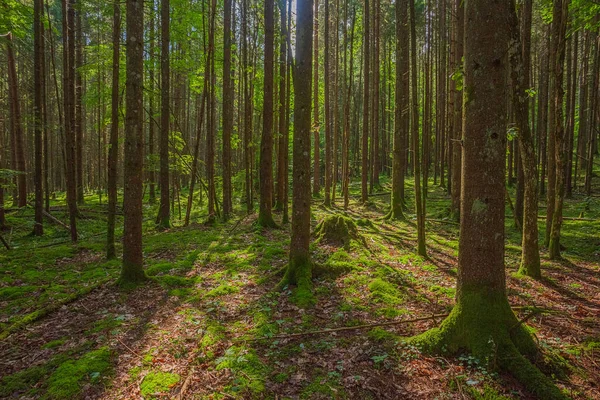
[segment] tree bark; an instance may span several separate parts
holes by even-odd
[[[43,209],[44,205],[43,198],[43,176],[42,172],[43,152],[42,142],[43,120],[42,112],[43,112],[42,98],[43,92],[44,79],[42,67],[42,61],[44,56],[42,44],[44,27],[42,23],[43,9],[42,0],[34,0],[34,125],[34,150],[35,154],[34,167],[35,209],[35,222],[33,232],[34,236],[39,236],[43,235]]]
[[[135,282],[144,280],[142,244],[142,225],[143,177],[143,65],[144,53],[143,32],[144,28],[143,21],[144,9],[142,0],[127,0],[126,17],[127,34],[126,39],[126,69],[127,73],[126,86],[126,110],[125,125],[124,204],[123,264],[120,278],[122,282]]]
[[[161,106],[160,130],[159,143],[159,157],[160,169],[159,173],[160,193],[160,199],[159,210],[157,220],[157,225],[159,229],[168,229],[170,226],[170,218],[169,195],[170,190],[169,151],[170,121],[170,51],[170,0],[161,0]]]
[[[258,224],[263,227],[277,227],[272,217],[273,187],[273,172],[272,168],[273,156],[273,83],[274,36],[274,0],[266,0],[264,4],[265,32],[264,82],[263,119],[263,129],[261,138],[259,179],[260,189],[260,204],[258,220]]]
[[[531,21],[532,0],[525,0],[523,11],[523,38],[521,39],[515,1],[511,0],[510,17],[511,36],[510,51],[512,91],[512,104],[519,132],[517,136],[522,166],[524,181],[524,191],[521,263],[519,272],[537,279],[541,278],[537,220],[538,206],[537,169],[534,142],[529,123],[528,117],[529,95],[527,91],[529,87]]]
[[[364,5],[363,22],[364,26],[363,37],[363,72],[364,76],[363,97],[363,120],[362,131],[361,154],[361,203],[366,204],[368,201],[368,176],[369,172],[368,168],[369,164],[369,136],[370,132],[369,128],[370,114],[370,37],[370,9],[369,0],[365,0]]]
[[[309,248],[310,240],[310,215],[311,211],[310,172],[311,92],[312,60],[313,12],[312,0],[297,0],[296,39],[295,49],[296,53],[294,77],[294,116],[293,181],[292,226],[289,263],[284,277],[279,286],[281,288],[288,285],[297,285],[296,298],[300,304],[310,303],[311,273],[311,264]]]
[[[313,124],[314,146],[313,151],[314,155],[313,190],[313,195],[318,196],[320,192],[320,136],[319,107],[319,34],[318,36],[319,28],[319,0],[314,0],[314,43],[313,48],[314,54],[313,59],[314,65],[313,72],[313,107],[314,117]]]
[[[112,82],[111,105],[111,125],[108,156],[108,211],[107,234],[107,242],[106,255],[107,259],[112,259],[116,257],[115,244],[115,223],[116,217],[117,195],[119,140],[119,93],[120,53],[120,43],[121,33],[120,26],[121,22],[120,7],[120,0],[114,0],[113,7],[113,51]]]
[[[222,159],[223,167],[222,171],[223,175],[223,219],[227,221],[232,211],[231,160],[231,137],[233,130],[234,112],[233,108],[234,102],[234,90],[232,81],[231,54],[232,34],[231,30],[232,0],[225,0],[224,5],[224,51],[223,74],[223,110],[222,114],[223,120],[223,134],[222,138],[223,152],[223,157]]]

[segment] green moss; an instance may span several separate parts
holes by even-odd
[[[380,327],[377,327],[368,332],[368,336],[373,340],[385,342],[386,341],[395,341],[399,340],[399,336],[384,329]]]
[[[160,398],[165,396],[159,396],[165,394],[180,381],[180,376],[177,374],[158,371],[159,372],[151,372],[146,375],[140,385],[140,392],[144,399],[154,399],[156,394]]]
[[[53,373],[48,380],[48,386],[47,393],[50,399],[65,399],[77,396],[83,388],[84,384],[97,382],[101,377],[110,373],[112,366],[110,362],[111,352],[107,347],[104,347],[87,353],[77,360],[70,360],[63,363]]]
[[[264,364],[256,354],[254,350],[239,346],[232,346],[226,350],[225,354],[216,360],[216,370],[228,369],[233,373],[234,378],[231,384],[226,387],[226,390],[242,396],[249,395],[256,396],[265,391],[264,381],[264,377],[269,375],[270,369],[266,364]]]
[[[371,298],[376,302],[395,306],[403,303],[404,301],[400,292],[394,285],[379,278],[375,278],[369,285],[369,289],[371,293]]]
[[[49,365],[40,365],[31,367],[11,375],[4,376],[0,381],[0,397],[5,398],[10,398],[22,393],[34,394],[29,391],[32,388],[47,375],[50,367]]]
[[[64,344],[67,340],[66,338],[62,338],[60,339],[53,340],[49,342],[48,342],[42,346],[42,348],[47,349],[52,349],[58,347],[59,347]]]
[[[0,300],[5,301],[17,299],[21,297],[26,296],[35,291],[39,289],[38,287],[34,286],[14,286],[10,287],[6,287],[0,288]]]
[[[221,284],[221,285],[209,291],[206,295],[208,297],[217,297],[225,295],[239,292],[239,287],[227,284]]]
[[[336,376],[329,377],[324,375],[317,375],[302,391],[300,397],[302,399],[325,398],[329,398],[342,399],[347,397],[340,386],[338,377]]]
[[[511,400],[511,398],[499,394],[497,390],[492,387],[488,385],[484,385],[483,390],[479,390],[471,386],[466,386],[467,390],[474,400]]]
[[[331,245],[349,247],[351,240],[358,240],[360,237],[356,223],[350,218],[340,215],[328,215],[315,227],[315,235],[317,243],[326,243]]]

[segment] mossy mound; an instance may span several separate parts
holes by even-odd
[[[340,215],[331,215],[326,217],[319,223],[315,229],[315,235],[317,243],[324,243],[340,247],[349,247],[351,240],[360,240],[361,238],[356,223],[350,218]]]
[[[180,376],[177,374],[164,372],[158,371],[160,372],[149,372],[144,378],[140,386],[140,392],[144,399],[151,399],[156,398],[153,396],[161,396],[171,391],[169,390],[180,381]]]

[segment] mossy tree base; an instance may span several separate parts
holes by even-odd
[[[337,246],[349,247],[351,240],[360,240],[360,235],[356,223],[350,218],[340,215],[330,215],[321,221],[315,228],[315,234],[317,242],[321,242]]]
[[[264,228],[278,229],[279,227],[271,216],[259,214],[257,221],[257,225]]]
[[[548,377],[547,377],[524,356],[535,357],[539,352],[533,339],[527,330],[519,321],[511,309],[504,293],[492,293],[477,289],[467,290],[463,288],[456,305],[450,314],[440,326],[410,339],[410,342],[418,346],[426,352],[454,354],[462,350],[469,351],[476,357],[493,368],[498,368],[511,374],[521,382],[530,391],[541,399],[567,399]]]
[[[310,261],[309,257],[299,256],[291,257],[290,262],[282,279],[276,287],[276,290],[280,291],[289,286],[294,286],[296,287],[294,292],[293,299],[298,305],[305,307],[314,304],[314,297],[312,293],[312,264]]]

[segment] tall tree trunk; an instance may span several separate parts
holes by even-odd
[[[411,94],[412,98],[411,123],[411,137],[412,139],[411,146],[414,176],[415,209],[417,218],[417,253],[423,257],[427,257],[425,238],[425,210],[421,187],[421,177],[419,127],[419,118],[418,81],[417,57],[416,22],[414,0],[410,0],[410,14],[411,46]]]
[[[243,137],[244,143],[245,186],[246,196],[246,206],[248,215],[253,212],[253,194],[252,171],[252,105],[251,76],[248,55],[248,14],[249,0],[243,0],[242,31],[243,42],[242,55],[244,82],[244,133]]]
[[[549,246],[549,255],[551,259],[556,259],[560,258],[560,234],[562,223],[562,211],[565,193],[565,181],[564,168],[566,156],[565,151],[565,129],[563,115],[563,109],[564,89],[563,84],[565,53],[565,46],[566,28],[568,17],[568,7],[570,0],[554,0],[553,19],[553,40],[554,63],[553,67],[554,79],[554,119],[552,122],[554,126],[554,130],[555,150],[554,154],[555,158],[555,204],[552,216],[552,225]]]
[[[455,24],[455,54],[456,68],[453,73],[457,74],[452,83],[455,90],[453,92],[453,110],[454,112],[453,117],[454,135],[451,141],[452,156],[451,189],[451,214],[455,220],[460,220],[461,182],[462,134],[462,88],[457,88],[457,81],[462,74],[463,66],[462,60],[464,51],[464,32],[465,28],[464,17],[464,2],[461,0],[456,0],[455,16],[454,20]]]
[[[310,143],[311,121],[311,94],[313,13],[312,0],[297,0],[296,21],[296,40],[295,49],[296,55],[294,77],[294,123],[293,156],[293,180],[292,227],[289,263],[284,278],[279,285],[280,289],[288,284],[297,286],[296,298],[301,303],[306,303],[310,301],[311,273],[311,264],[309,248],[310,240],[310,207],[311,203],[310,184]]]
[[[13,47],[12,33],[7,34],[7,50],[8,72],[9,99],[11,119],[11,132],[13,152],[14,170],[21,172],[17,176],[17,207],[25,207],[27,204],[27,181],[24,148],[24,140],[21,119],[20,101],[18,87],[18,79],[16,69]]]
[[[224,5],[224,51],[223,74],[223,111],[222,115],[223,119],[223,156],[222,160],[223,166],[223,219],[227,221],[232,211],[232,197],[231,174],[231,137],[233,129],[234,113],[233,107],[234,103],[234,91],[232,79],[231,47],[232,39],[231,25],[232,5],[233,0],[225,0]]]
[[[121,22],[120,7],[120,0],[114,0],[113,7],[113,51],[112,82],[111,105],[111,117],[110,144],[108,154],[108,212],[107,235],[107,244],[106,255],[107,259],[112,259],[116,257],[115,244],[115,223],[116,217],[117,195],[119,140],[119,88],[120,58],[120,43],[121,35],[120,26]]]
[[[42,61],[44,56],[42,43],[44,38],[44,27],[42,22],[43,10],[43,0],[34,0],[34,125],[34,150],[35,154],[34,167],[35,209],[35,222],[33,232],[34,235],[39,236],[43,235],[43,213],[44,209],[42,164],[43,160],[42,134],[43,130],[43,115],[42,117],[43,107],[42,102],[44,80],[42,65]]]
[[[395,6],[396,20],[396,56],[395,115],[394,137],[393,144],[392,183],[391,208],[388,217],[394,219],[403,219],[404,193],[404,177],[406,157],[405,139],[408,135],[409,121],[409,44],[406,38],[409,37],[409,28],[408,9],[405,1],[397,1]]]
[[[161,0],[161,106],[160,130],[159,145],[159,157],[160,169],[159,173],[160,189],[160,202],[157,220],[157,226],[161,229],[168,229],[170,226],[170,217],[169,198],[170,186],[169,181],[170,177],[169,164],[169,147],[170,125],[170,92],[171,88],[170,81],[171,77],[170,68],[170,0]]]
[[[594,156],[597,152],[597,139],[598,131],[597,127],[599,126],[598,115],[600,115],[600,97],[599,93],[600,78],[597,76],[600,75],[600,35],[596,34],[594,39],[592,79],[590,83],[591,94],[589,102],[588,122],[586,123],[588,130],[587,136],[586,157],[587,159],[584,186],[584,190],[587,196],[591,196],[594,159]]]
[[[465,30],[464,85],[464,141],[462,165],[462,197],[456,306],[440,326],[412,340],[427,350],[456,352],[465,348],[479,359],[493,358],[495,365],[513,374],[541,399],[565,399],[560,390],[521,354],[534,355],[537,351],[535,343],[526,329],[517,319],[510,307],[507,297],[504,258],[506,143],[507,90],[506,79],[509,43],[508,21],[510,2],[493,2],[485,0],[471,0],[465,3],[465,21],[469,28]]]
[[[65,169],[67,202],[69,211],[71,238],[73,242],[77,242],[77,223],[76,219],[78,214],[76,194],[76,150],[74,122],[75,117],[74,112],[75,95],[74,80],[74,12],[75,0],[63,0],[62,4],[63,10],[63,67],[64,71],[63,96],[65,115],[64,123],[65,127]]]
[[[330,0],[325,0],[324,35],[324,87],[325,131],[325,184],[324,205],[328,208],[331,204],[332,155],[332,121],[331,98],[331,69],[330,60],[331,56],[330,33]]]
[[[277,227],[272,217],[273,185],[273,172],[272,168],[273,154],[273,83],[274,36],[274,0],[266,0],[264,4],[265,32],[264,82],[263,119],[263,129],[261,138],[260,153],[260,175],[259,179],[260,189],[260,204],[258,220],[258,224],[263,227]]]
[[[286,81],[287,62],[286,51],[287,47],[286,42],[286,1],[284,0],[280,4],[280,26],[279,69],[279,114],[278,139],[277,188],[275,209],[278,211],[283,211],[285,198],[285,183],[287,172],[287,167],[285,164],[285,155],[288,151],[286,144],[286,138],[289,134],[288,130],[287,121],[286,106],[288,94],[286,90],[287,79]]]
[[[319,136],[320,132],[319,111],[319,34],[319,19],[318,15],[319,9],[319,4],[320,0],[314,0],[314,42],[313,49],[314,53],[313,60],[314,64],[313,73],[313,109],[314,115],[313,124],[314,146],[313,151],[314,162],[313,183],[312,192],[316,197],[320,192],[320,140]]]
[[[373,27],[373,33],[372,42],[373,46],[372,63],[372,118],[371,129],[372,133],[371,156],[371,174],[370,189],[372,193],[375,187],[379,186],[380,161],[379,154],[380,130],[381,128],[379,111],[380,89],[380,26],[380,0],[374,0]]]
[[[565,183],[565,196],[568,198],[572,198],[573,181],[573,159],[574,143],[575,127],[576,105],[578,58],[578,42],[579,32],[575,32],[570,39],[571,45],[571,55],[570,59],[567,63],[570,70],[567,74],[567,78],[569,83],[568,96],[568,107],[567,130],[566,135],[567,139],[566,150]]]
[[[370,6],[369,0],[365,0],[364,5],[363,22],[364,26],[363,37],[363,72],[364,76],[363,99],[363,122],[362,131],[361,154],[361,202],[365,205],[368,201],[368,176],[369,172],[368,168],[369,164],[369,136],[370,132],[369,128],[370,114],[370,40]]]
[[[354,51],[353,51],[355,23],[356,19],[356,11],[353,7],[352,16],[352,20],[350,26],[350,39],[347,45],[345,39],[344,62],[344,77],[348,76],[344,110],[343,153],[343,166],[342,173],[343,185],[344,209],[347,210],[349,205],[350,162],[350,108],[352,101],[353,73],[353,61]],[[346,61],[348,52],[350,52],[350,61],[348,70],[346,72]],[[346,16],[348,11],[348,0],[346,0],[345,6]],[[347,37],[347,33],[345,30],[345,38]],[[344,23],[344,30],[346,26]]]
[[[83,77],[80,69],[83,65],[83,31],[81,13],[81,8],[76,12],[75,35],[75,115],[76,168],[77,204],[84,204],[84,184],[83,180],[84,174],[83,169],[84,129],[83,91]]]
[[[156,167],[154,159],[155,139],[155,99],[155,81],[155,38],[156,34],[155,29],[155,7],[154,0],[151,1],[152,6],[150,16],[150,23],[149,34],[150,38],[149,49],[149,57],[150,61],[149,74],[149,89],[148,100],[149,114],[150,116],[148,126],[148,158],[150,161],[148,177],[149,183],[149,202],[152,206],[156,201],[156,195],[155,186],[156,178],[155,173]]]
[[[528,92],[529,86],[532,0],[526,0],[522,11],[523,19],[523,35],[521,39],[515,1],[511,0],[510,15],[511,38],[510,50],[512,92],[512,103],[518,129],[518,141],[524,180],[524,196],[522,234],[522,248],[520,272],[537,279],[541,277],[538,237],[538,223],[537,219],[538,211],[537,166],[535,154],[535,146],[528,119],[529,113],[528,107],[529,103],[529,96]]]
[[[143,67],[144,53],[143,32],[144,28],[143,21],[144,9],[142,0],[127,0],[126,17],[127,34],[126,39],[126,69],[127,73],[126,86],[126,99],[124,171],[124,204],[123,263],[120,280],[126,282],[134,282],[144,280],[142,244],[142,225],[143,177],[143,119]]]

